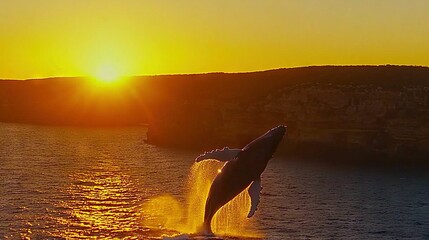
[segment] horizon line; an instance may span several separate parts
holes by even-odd
[[[316,67],[384,67],[388,66],[395,67],[418,67],[429,68],[429,65],[421,65],[399,64],[390,64],[351,64],[337,65],[333,64],[319,65],[306,65],[302,66],[282,67],[266,69],[257,70],[249,71],[213,71],[205,72],[183,73],[161,73],[159,74],[125,75],[120,78],[131,78],[148,77],[171,76],[201,75],[208,74],[238,74],[255,73],[273,71],[277,70],[294,69]],[[60,78],[94,78],[91,76],[62,76],[56,75],[58,76],[52,76],[29,78],[22,79],[16,78],[0,78],[0,81],[23,81],[40,80]]]

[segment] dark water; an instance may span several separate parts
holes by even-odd
[[[159,238],[164,234],[174,232],[160,226],[155,229],[145,224],[150,213],[144,211],[145,204],[158,196],[168,195],[183,203],[186,199],[188,175],[197,152],[169,149],[148,145],[143,142],[146,130],[142,128],[96,129],[86,129],[6,124],[0,124],[0,239],[91,238],[110,238],[133,239]],[[332,166],[287,159],[273,158],[262,177],[263,190],[259,207],[254,217],[252,227],[267,239],[429,239],[429,175],[401,170]]]

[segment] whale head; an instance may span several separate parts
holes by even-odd
[[[276,126],[278,127],[273,128],[267,132],[264,136],[266,135],[268,137],[273,139],[273,141],[277,141],[277,143],[281,141],[286,132],[286,126],[282,125]]]
[[[272,155],[276,150],[279,144],[283,138],[286,133],[286,126],[282,125],[280,125],[276,127],[271,129],[261,136],[254,140],[252,142],[245,146],[243,150],[249,150],[253,148],[258,148],[258,149],[267,151],[268,153]]]
[[[276,126],[278,127],[273,128],[267,132],[267,133],[262,136],[264,138],[268,138],[264,141],[269,141],[272,147],[272,148],[274,152],[277,148],[277,147],[283,138],[286,133],[286,126],[282,125]]]

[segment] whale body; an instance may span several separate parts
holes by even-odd
[[[270,130],[254,140],[241,149],[231,149],[227,147],[203,153],[196,158],[197,162],[209,159],[215,159],[221,161],[226,162],[214,179],[211,185],[205,206],[204,222],[201,231],[208,234],[212,234],[211,221],[216,212],[222,207],[250,185],[248,191],[251,201],[251,207],[247,217],[253,216],[259,203],[261,187],[261,174],[265,169],[269,160],[271,159],[279,144],[286,132],[286,127],[281,125]]]

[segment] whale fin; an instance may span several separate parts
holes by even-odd
[[[258,205],[260,201],[260,192],[262,188],[261,185],[261,181],[260,176],[259,178],[253,181],[248,190],[251,200],[251,207],[249,212],[247,216],[248,218],[252,217],[257,209]]]
[[[209,152],[205,152],[197,157],[195,160],[197,162],[201,162],[199,161],[210,159],[215,159],[224,162],[229,161],[235,158],[238,154],[238,153],[242,151],[241,149],[231,149],[227,147],[222,148],[224,149],[219,149],[213,150]]]

